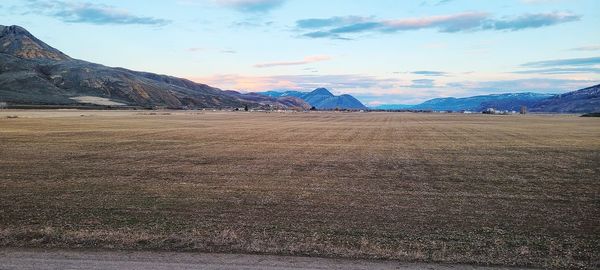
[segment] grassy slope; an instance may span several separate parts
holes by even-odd
[[[600,243],[600,165],[600,123],[598,119],[569,116],[508,116],[351,113],[270,114],[176,113],[169,115],[150,115],[102,112],[90,117],[73,117],[0,119],[0,246],[67,247],[257,252],[312,255],[551,267],[598,267]]]

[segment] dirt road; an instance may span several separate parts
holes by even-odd
[[[117,252],[95,251],[75,251],[57,250],[47,251],[43,250],[3,249],[0,253],[0,269],[5,270],[14,269],[25,270],[34,269],[39,270],[62,269],[86,269],[90,270],[101,269],[159,270],[208,269],[215,270],[264,269],[269,270],[280,269],[284,270],[291,269],[297,270],[316,269],[417,269],[445,270],[450,269],[509,269],[458,265],[444,265],[413,263],[404,263],[389,261],[376,261],[332,259],[301,257],[228,254],[179,253],[157,252]]]

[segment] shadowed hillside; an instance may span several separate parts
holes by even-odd
[[[577,113],[596,112],[600,112],[600,84],[594,86],[571,92],[559,95],[543,100],[538,103],[531,109],[532,111],[551,112],[555,112],[562,113],[560,112]]]

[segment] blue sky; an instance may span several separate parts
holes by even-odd
[[[73,57],[107,65],[183,77],[220,88],[244,91],[263,91],[277,89],[309,90],[319,87],[327,87],[335,93],[350,93],[368,105],[387,104],[414,104],[434,97],[459,96],[525,91],[559,93],[600,83],[600,0],[515,0],[493,1],[439,0],[366,0],[362,1],[334,0],[179,0],[116,1],[40,0],[22,1],[3,0],[0,4],[1,25],[22,25],[39,38]]]

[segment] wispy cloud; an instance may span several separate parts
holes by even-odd
[[[235,89],[249,91],[263,91],[277,89],[311,90],[316,88],[323,87],[330,89],[341,89],[345,92],[364,91],[367,89],[391,89],[403,85],[399,79],[381,78],[374,76],[355,74],[327,75],[287,75],[265,76],[246,76],[234,74],[224,74],[204,77],[189,78],[197,82],[204,83],[225,89]]]
[[[585,46],[573,48],[570,50],[575,51],[595,51],[600,50],[600,45],[592,45],[588,46]]]
[[[185,49],[189,52],[195,52],[202,51],[206,50],[206,48],[198,47],[193,47]]]
[[[218,51],[219,53],[228,54],[233,54],[237,53],[235,50],[227,49],[210,48],[200,47],[191,47],[186,49],[184,49],[188,52],[194,53],[197,52],[213,52]]]
[[[215,0],[216,3],[222,6],[232,8],[242,12],[252,12],[256,13],[265,12],[269,11],[282,5],[286,1],[282,0]]]
[[[430,88],[434,87],[434,83],[435,81],[431,79],[418,79],[416,80],[412,80],[412,85],[411,85],[408,87],[415,88]]]
[[[600,68],[586,67],[576,67],[572,68],[558,68],[538,69],[530,70],[516,71],[512,73],[523,74],[573,74],[586,73],[584,74],[591,73],[600,73]]]
[[[492,30],[501,31],[516,31],[531,28],[537,28],[575,21],[579,20],[582,16],[567,12],[555,12],[549,13],[527,14],[511,18],[493,18],[490,14],[483,12],[466,12],[457,14],[412,18],[381,20],[377,20],[370,17],[350,16],[346,17],[314,18],[300,20],[295,23],[298,30],[313,30],[303,34],[303,36],[313,38],[347,38],[343,34],[370,33],[391,33],[405,31],[411,31],[425,29],[434,29],[440,32],[450,33],[459,32],[488,31]]]
[[[86,23],[102,25],[107,24],[127,24],[150,25],[164,25],[171,22],[168,20],[152,17],[139,16],[131,14],[126,10],[120,9],[113,6],[101,4],[97,4],[86,2],[68,2],[55,0],[49,1],[30,0],[28,6],[30,10],[28,13],[37,13],[57,18],[65,22],[74,23]]]
[[[468,13],[463,13],[448,15],[424,17],[420,18],[400,19],[383,21],[383,31],[393,32],[398,31],[416,30],[430,28],[438,29],[441,32],[453,32],[468,31],[476,29],[482,26],[485,21],[489,16],[489,14],[481,12],[466,12]]]
[[[449,73],[438,71],[414,71],[410,73],[417,75],[430,76],[447,76],[448,74]]]
[[[341,17],[321,18],[316,18],[299,20],[295,23],[298,28],[309,29],[337,26],[349,25],[353,24],[367,21],[372,20],[372,18],[356,16],[349,16],[345,17]]]
[[[600,65],[600,57],[590,57],[588,58],[575,58],[565,59],[549,60],[532,62],[526,63],[521,66],[525,67],[547,67],[570,66],[583,66]]]
[[[500,20],[490,21],[488,26],[483,27],[498,30],[506,30],[515,31],[524,29],[529,28],[537,28],[554,25],[562,23],[576,21],[581,19],[582,16],[567,12],[554,12],[552,13],[526,14],[512,19],[509,18]]]
[[[436,0],[430,1],[426,0],[421,2],[420,6],[430,6],[428,5],[438,6],[450,3],[451,2],[455,0]]]
[[[263,63],[254,65],[254,67],[261,68],[266,68],[280,66],[290,66],[303,65],[318,62],[331,60],[330,56],[321,55],[323,56],[311,56],[307,57],[302,60],[298,61],[277,62]]]

